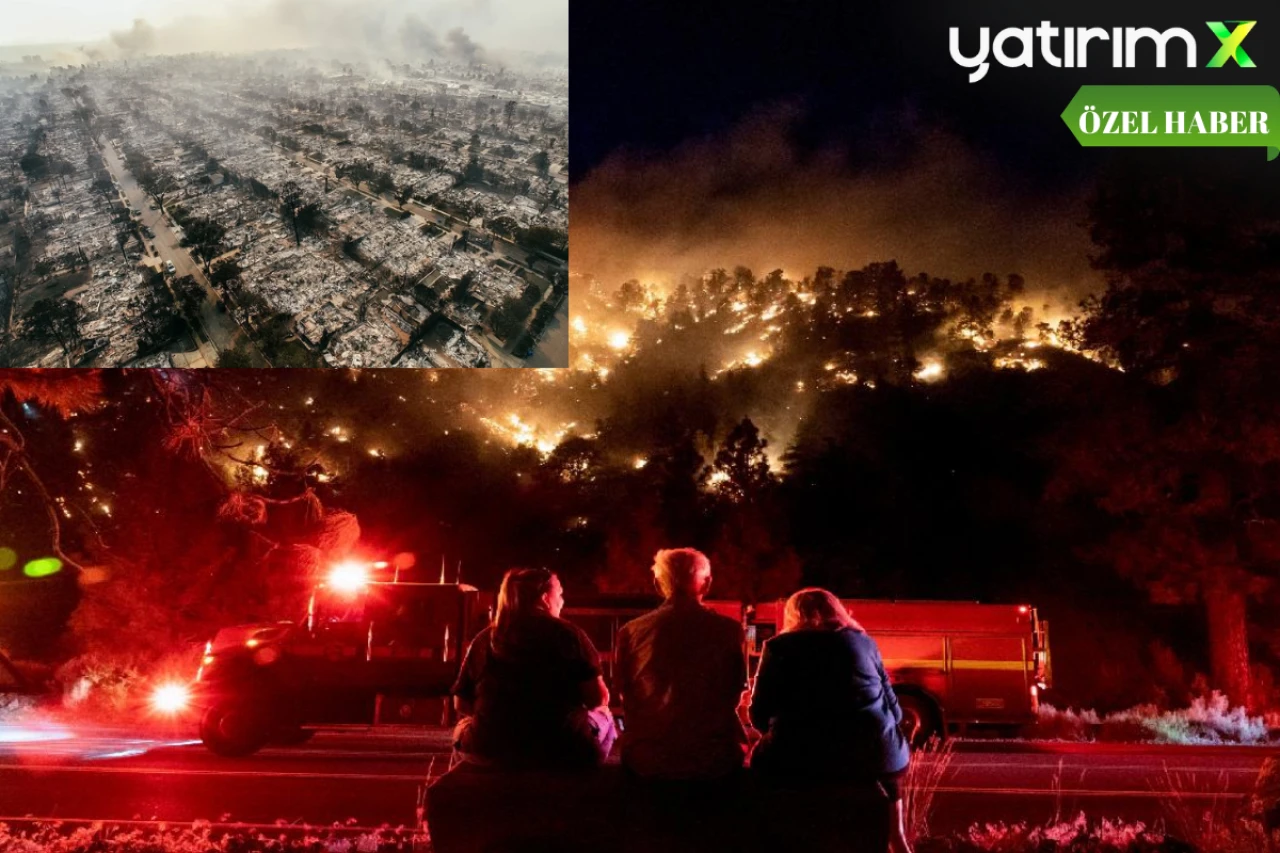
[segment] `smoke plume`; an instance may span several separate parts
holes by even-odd
[[[448,32],[446,39],[455,58],[470,63],[482,61],[482,50],[466,33],[461,27],[455,27]]]
[[[473,64],[480,63],[520,64],[512,55],[558,54],[567,58],[567,0],[247,0],[239,6],[229,4],[215,14],[202,6],[192,6],[193,14],[156,26],[140,18],[130,29],[112,32],[108,47],[114,55],[127,56],[143,53],[229,52],[305,48],[353,60],[419,62],[437,59]],[[185,0],[175,0],[177,11]]]
[[[1023,274],[1032,290],[1059,304],[1072,304],[1100,283],[1087,261],[1091,245],[1084,227],[1086,197],[1084,192],[1047,199],[1003,182],[1005,171],[942,130],[917,129],[910,135],[912,150],[896,153],[889,165],[855,168],[845,150],[832,147],[805,154],[791,141],[790,132],[800,114],[790,107],[757,113],[725,136],[691,143],[663,157],[617,154],[592,172],[573,190],[572,263],[576,270],[616,283],[635,277],[662,283],[717,267],[747,266],[759,271],[780,268],[796,279],[823,265],[847,269],[894,258],[906,270],[961,280],[987,272]]]
[[[157,42],[156,30],[144,19],[139,18],[134,20],[131,28],[123,31],[111,31],[110,38],[113,44],[126,56],[151,52]]]

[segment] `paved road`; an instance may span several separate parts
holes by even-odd
[[[439,770],[447,759],[448,734],[440,729],[389,729],[353,732],[322,732],[303,746],[268,749],[250,758],[224,759],[211,755],[183,729],[145,736],[126,732],[0,727],[0,820],[27,815],[68,819],[229,820],[266,824],[279,820],[316,824],[350,821],[359,826],[414,825],[419,787],[434,761]],[[1171,803],[1197,807],[1232,805],[1247,796],[1262,760],[1280,750],[1252,748],[1052,746],[1005,751],[995,744],[961,743],[936,791],[932,822],[935,832],[962,830],[974,822],[998,820],[1047,821],[1056,814],[1068,819],[1082,810],[1092,816],[1156,822],[1165,819]]]
[[[568,299],[563,299],[554,317],[547,327],[532,356],[524,361],[525,367],[538,368],[556,368],[569,366],[569,346]]]
[[[219,352],[231,348],[240,330],[232,317],[227,313],[218,311],[216,306],[217,294],[209,283],[200,266],[184,248],[161,212],[151,208],[151,200],[137,183],[112,145],[101,138],[97,141],[108,168],[125,194],[130,206],[141,212],[141,223],[153,229],[155,237],[147,240],[153,246],[161,261],[173,261],[177,277],[191,275],[205,288],[207,297],[201,308],[200,324],[203,340],[197,341],[199,352],[205,364],[192,363],[189,357],[187,366],[214,366]]]

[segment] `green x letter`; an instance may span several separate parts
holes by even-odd
[[[1210,21],[1206,23],[1222,43],[1222,45],[1208,63],[1206,67],[1212,68],[1223,67],[1229,59],[1234,59],[1239,67],[1256,67],[1253,61],[1240,45],[1243,40],[1254,26],[1257,21],[1239,21],[1217,22]],[[1233,31],[1229,31],[1223,23],[1238,24]]]

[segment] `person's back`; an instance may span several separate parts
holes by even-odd
[[[746,680],[742,627],[735,621],[712,611],[692,598],[678,598],[626,624],[619,633],[616,646],[615,687],[622,695],[626,727],[622,747],[622,762],[639,775],[652,778],[688,779],[721,777],[742,767],[747,737],[736,711]]]
[[[898,726],[903,716],[877,646],[832,592],[812,586],[789,596],[783,611],[781,632],[766,643],[756,674],[750,710],[751,723],[764,734],[751,756],[751,768],[767,779],[804,784],[840,781],[878,789],[884,798],[890,834],[890,848],[896,853],[910,853],[911,847],[906,835],[901,783],[911,761],[909,747]]]
[[[769,733],[777,752],[817,770],[828,765],[833,769],[873,766],[876,773],[897,771],[906,764],[907,754],[895,735],[897,704],[891,690],[886,691],[875,643],[867,634],[847,627],[834,631],[799,631],[781,634],[768,641],[751,708],[752,725]]]
[[[607,754],[613,738],[613,726],[606,707],[592,708],[591,703],[607,704],[607,692],[600,681],[599,656],[584,631],[557,617],[558,602],[551,612],[533,608],[507,621],[505,631],[495,624],[479,633],[470,645],[453,691],[467,717],[460,725],[456,737],[463,752],[508,766],[577,766],[597,764]],[[546,572],[550,588],[559,591],[558,579]]]

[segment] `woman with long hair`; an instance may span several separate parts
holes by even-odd
[[[899,783],[909,764],[909,748],[898,726],[902,716],[895,693],[886,674],[877,645],[832,593],[820,588],[806,588],[787,599],[780,633],[766,643],[755,680],[750,710],[751,722],[764,735],[752,754],[751,767],[767,776],[852,781],[878,785],[890,802],[890,846],[897,853],[908,853]]]
[[[455,706],[462,717],[455,732],[455,744],[461,752],[473,758],[504,766],[590,767],[600,764],[608,754],[616,735],[608,707],[609,695],[601,674],[598,652],[582,630],[559,618],[564,605],[563,588],[556,574],[546,569],[512,569],[505,574],[499,593],[494,623],[480,632],[470,644],[453,691]]]

